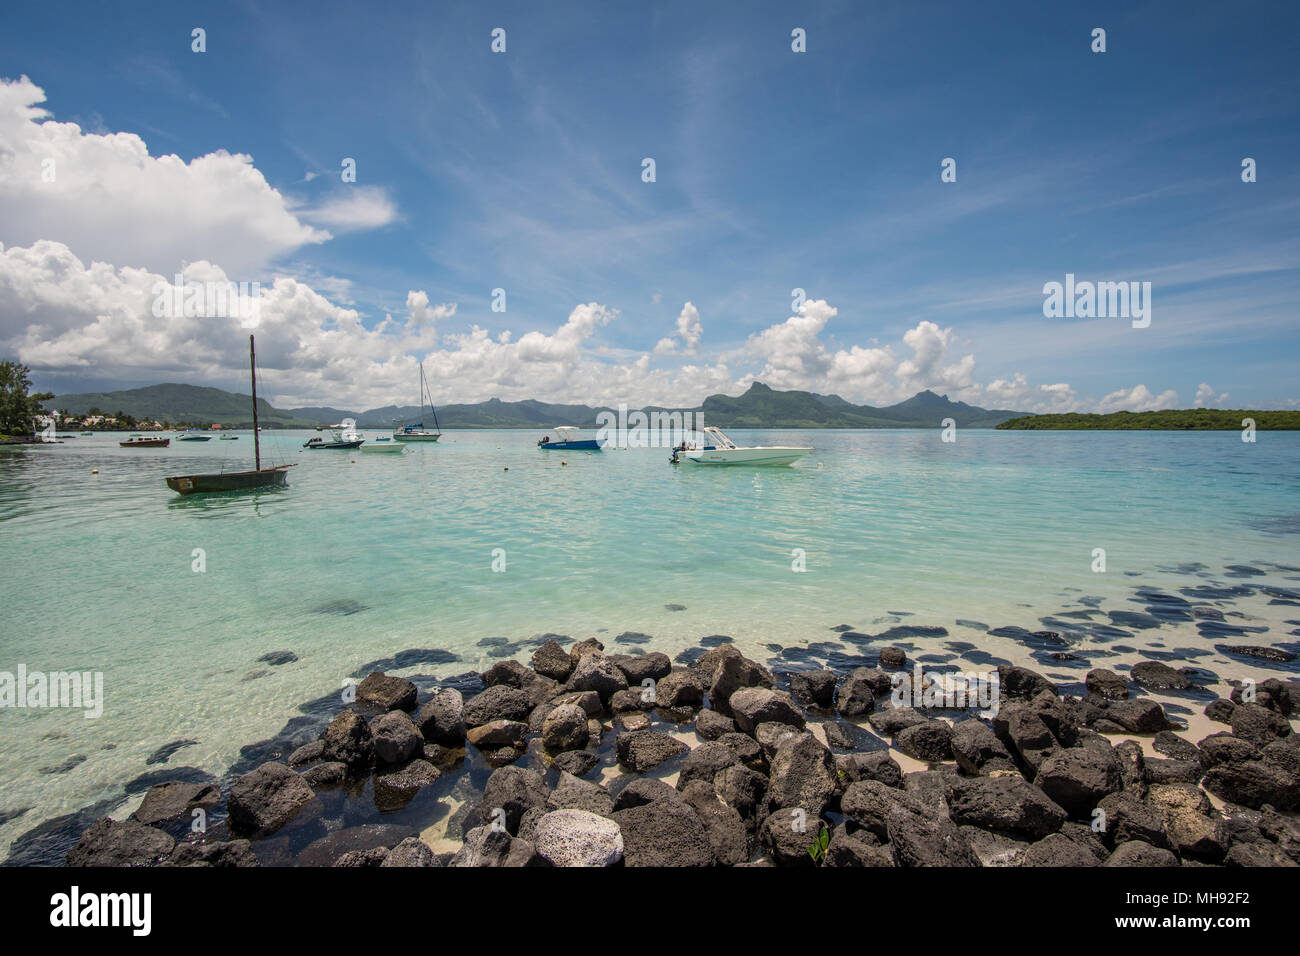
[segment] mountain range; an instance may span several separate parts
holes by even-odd
[[[990,428],[1028,413],[1006,410],[989,410],[950,400],[927,389],[896,405],[881,407],[854,404],[840,397],[796,390],[780,391],[756,382],[741,396],[711,395],[697,408],[645,407],[644,411],[701,412],[704,423],[724,427],[891,428],[938,427],[946,417],[963,427]],[[121,412],[139,419],[250,427],[249,397],[213,388],[169,383],[122,391],[57,395],[45,407],[80,416],[93,407],[107,414]],[[533,400],[506,402],[495,398],[483,402],[440,406],[436,416],[442,428],[551,428],[563,424],[594,428],[601,406],[549,403]],[[405,422],[422,418],[419,406],[388,406],[361,411],[324,406],[277,409],[259,398],[258,421],[277,428],[311,428],[353,418],[360,427],[389,428],[396,419]]]

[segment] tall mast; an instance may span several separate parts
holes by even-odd
[[[252,383],[252,399],[255,457],[255,469],[260,472],[260,446],[258,425],[255,364],[254,337],[250,332],[250,375]]]

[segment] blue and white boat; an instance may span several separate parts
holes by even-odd
[[[579,429],[573,426],[557,426],[554,430],[559,437],[554,441],[548,435],[536,443],[539,448],[550,450],[599,451],[605,443],[604,439],[579,440],[573,437]]]

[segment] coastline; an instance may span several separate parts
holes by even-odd
[[[482,673],[404,678],[373,671],[363,677],[350,704],[334,692],[304,706],[276,739],[249,744],[221,782],[160,769],[140,800],[117,809],[110,823],[100,807],[47,830],[46,857],[60,840],[73,865],[410,865],[503,866],[556,864],[942,866],[1069,865],[1295,865],[1300,862],[1300,743],[1291,724],[1300,693],[1296,679],[1260,679],[1253,704],[1235,688],[1149,660],[1120,673],[1095,667],[1075,694],[1027,666],[998,665],[1001,705],[984,719],[972,708],[894,707],[893,677],[906,686],[921,663],[900,645],[873,641],[835,668],[769,669],[717,635],[671,660],[648,638],[627,648],[540,634],[527,664],[504,658]],[[15,862],[36,862],[40,839],[28,841]],[[825,825],[828,842],[816,861],[809,852]],[[191,832],[196,809],[206,818],[205,833]],[[397,655],[390,670],[421,664]],[[643,699],[647,679],[655,690],[653,705]]]

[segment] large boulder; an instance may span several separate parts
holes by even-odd
[[[407,679],[388,675],[381,672],[374,672],[363,679],[356,689],[357,699],[387,710],[409,710],[415,707],[418,696],[418,691],[415,685]]]
[[[746,824],[739,812],[718,797],[712,784],[698,779],[689,783],[682,791],[684,801],[694,809],[707,832],[711,850],[717,862],[725,866],[733,866],[745,862],[749,855],[749,842]]]
[[[655,731],[646,730],[620,734],[616,740],[616,748],[619,764],[636,772],[644,772],[666,761],[687,752],[688,746],[671,735]]]
[[[900,752],[914,759],[932,763],[936,763],[952,759],[952,729],[945,721],[935,719],[903,728],[894,738],[894,744]]]
[[[1130,673],[1135,682],[1148,689],[1161,691],[1168,690],[1185,690],[1193,686],[1186,675],[1164,663],[1155,661],[1141,661],[1133,666]]]
[[[1227,850],[1228,836],[1222,817],[1214,809],[1206,795],[1196,785],[1186,784],[1152,785],[1147,798],[1148,805],[1162,815],[1169,846],[1184,858],[1193,857],[1212,862],[1221,862]]]
[[[741,760],[732,749],[724,744],[712,742],[691,749],[683,762],[678,774],[677,789],[682,792],[691,781],[700,780],[711,786],[716,775],[727,767],[739,764]]]
[[[454,688],[445,688],[439,691],[422,706],[416,714],[415,723],[426,740],[432,743],[454,748],[463,746],[466,736],[466,727],[464,717],[464,701],[461,692]]]
[[[723,769],[714,776],[712,783],[715,793],[725,804],[734,809],[743,819],[752,823],[760,816],[765,805],[768,781],[765,776],[747,767],[734,765]]]
[[[695,730],[697,735],[703,740],[710,741],[716,740],[724,734],[736,732],[736,726],[734,720],[711,709],[701,709],[696,716]]]
[[[891,687],[890,679],[883,671],[860,667],[850,672],[844,679],[839,688],[836,698],[836,709],[845,716],[858,716],[872,712],[877,699],[884,699],[888,697]]]
[[[1234,735],[1247,740],[1262,748],[1275,740],[1291,736],[1293,731],[1289,722],[1284,716],[1257,703],[1244,703],[1238,705],[1231,714],[1230,723]]]
[[[807,810],[810,816],[818,817],[830,806],[837,791],[838,778],[830,751],[815,738],[806,733],[783,740],[772,758],[769,776],[768,799],[770,807],[801,807]]]
[[[614,655],[609,658],[624,675],[630,688],[640,692],[646,680],[657,682],[672,672],[672,662],[668,656],[660,652],[652,652],[642,655]]]
[[[588,726],[588,714],[574,702],[558,706],[549,712],[543,723],[542,732],[542,743],[550,753],[558,753],[585,748],[590,738],[590,730]]]
[[[1095,817],[1103,841],[1112,848],[1132,840],[1139,840],[1160,848],[1168,848],[1169,844],[1162,812],[1141,799],[1131,791],[1123,790],[1106,796],[1096,805],[1101,814]]]
[[[422,788],[436,782],[441,772],[429,761],[417,758],[402,764],[387,766],[376,771],[373,780],[373,787],[375,806],[382,813],[393,812],[406,806]]]
[[[485,787],[478,815],[485,823],[495,826],[499,824],[512,834],[517,833],[520,821],[526,811],[535,807],[548,808],[549,792],[542,777],[534,771],[514,766],[497,768],[490,776]]]
[[[955,778],[948,801],[951,819],[958,824],[972,825],[1017,835],[1032,840],[1038,840],[1059,830],[1067,818],[1067,813],[1041,790],[1018,776]]]
[[[726,716],[732,713],[731,698],[737,691],[747,688],[759,688],[770,689],[775,684],[772,675],[761,665],[737,653],[723,657],[716,670],[709,691],[711,706]]]
[[[741,731],[752,734],[760,723],[775,722],[786,724],[801,729],[805,726],[805,718],[787,693],[756,686],[740,688],[732,694],[728,703],[737,725]],[[724,671],[732,658],[722,666]]]
[[[513,836],[507,831],[491,826],[480,826],[467,831],[462,847],[448,862],[448,867],[520,867],[537,865],[539,860],[534,844]]]
[[[131,815],[131,819],[146,826],[151,826],[183,818],[188,819],[195,808],[206,809],[219,805],[221,801],[220,789],[214,784],[174,781],[150,786],[140,807]]]
[[[1058,694],[1057,688],[1041,674],[1023,667],[1010,665],[999,665],[998,670],[1000,695],[1005,698],[1030,700],[1046,689],[1054,696]]]
[[[1300,808],[1300,779],[1276,763],[1260,759],[1220,764],[1210,769],[1204,777],[1203,785],[1208,792],[1226,801],[1253,809],[1261,809],[1266,803],[1281,811]]]
[[[354,711],[346,710],[336,716],[327,727],[322,737],[323,748],[322,755],[325,761],[340,762],[351,768],[359,768],[369,765],[374,759],[373,739],[368,724],[362,716]]]
[[[974,717],[953,724],[950,745],[959,768],[966,774],[974,776],[998,769],[1009,769],[1013,766],[1010,753],[988,724]]]
[[[417,837],[407,837],[389,852],[380,866],[389,868],[396,867],[438,867],[441,863],[430,847]]]
[[[1058,832],[1049,835],[1027,847],[1019,865],[1029,867],[1090,867],[1099,865],[1098,859],[1082,845]]]
[[[791,694],[796,699],[826,709],[833,707],[835,702],[836,677],[833,671],[824,669],[804,672],[798,672],[791,675]]]
[[[1129,691],[1126,680],[1113,670],[1101,668],[1090,670],[1085,678],[1085,686],[1088,692],[1107,700],[1121,700],[1129,697]]]
[[[641,867],[688,866],[711,866],[715,861],[707,830],[694,809],[682,799],[662,799],[616,811],[612,816],[623,836],[625,865]]]
[[[486,751],[496,751],[506,748],[521,750],[525,749],[528,726],[519,721],[496,719],[470,729],[467,734],[467,741],[478,749]],[[583,724],[584,730],[586,721],[584,717]]]
[[[1172,726],[1159,703],[1149,698],[1139,698],[1111,702],[1104,712],[1105,717],[1132,733],[1147,735],[1153,735]]]
[[[572,672],[575,662],[574,658],[555,640],[550,639],[535,651],[531,659],[531,664],[534,671],[543,676],[559,681],[566,681]]]
[[[619,825],[612,819],[579,809],[561,809],[544,815],[536,823],[533,840],[538,854],[555,866],[572,867],[588,867],[611,866],[622,860],[624,849],[623,835]]]
[[[290,822],[314,800],[314,791],[300,775],[282,763],[268,762],[235,780],[227,800],[230,827],[237,832],[251,836],[265,836],[278,830]]]
[[[526,691],[503,684],[499,684],[487,688],[464,703],[463,718],[467,727],[473,728],[500,719],[526,722],[534,705]]]
[[[1042,763],[1034,782],[1047,796],[1073,816],[1087,818],[1102,798],[1121,789],[1122,781],[1119,764],[1114,755],[1101,753],[1085,748],[1070,748],[1056,751]]]
[[[1178,866],[1178,860],[1172,852],[1166,849],[1154,847],[1148,843],[1136,839],[1119,845],[1103,864],[1107,867],[1171,867]]]
[[[682,709],[700,706],[703,702],[705,686],[699,675],[688,668],[676,668],[659,680],[656,687],[656,705],[662,708]]]
[[[412,758],[422,751],[424,740],[415,724],[407,714],[400,710],[393,710],[375,718],[370,725],[376,760],[382,764],[400,764]]]
[[[919,814],[896,804],[887,809],[885,821],[890,849],[896,865],[910,867],[977,867],[981,865],[966,837],[950,819],[930,813]]]
[[[606,704],[615,693],[628,688],[627,678],[619,668],[607,657],[600,653],[589,653],[579,659],[565,686],[568,691],[595,691]]]
[[[116,867],[156,865],[169,857],[175,845],[174,839],[165,832],[132,820],[119,822],[106,817],[93,824],[83,832],[77,843],[67,854],[67,865],[75,867]]]
[[[776,863],[781,866],[811,867],[815,865],[809,849],[820,836],[820,831],[825,825],[817,816],[809,813],[805,807],[781,807],[773,810],[762,823],[759,833],[763,845]]]
[[[900,766],[887,749],[849,754],[836,761],[837,770],[843,773],[847,782],[851,783],[863,780],[876,780],[890,787],[903,788],[903,774]]]
[[[549,797],[548,806],[553,809],[568,809],[581,810],[602,816],[609,816],[613,811],[613,802],[605,787],[561,771],[556,787]]]

